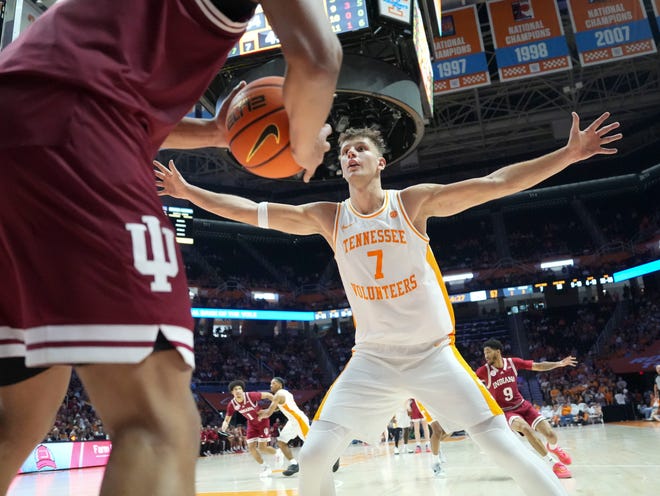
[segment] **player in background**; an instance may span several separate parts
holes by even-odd
[[[258,2],[250,0],[71,0],[56,2],[0,54],[0,339],[0,494],[4,494],[20,466],[52,426],[75,366],[95,409],[114,442],[100,494],[193,496],[201,423],[189,386],[194,362],[193,325],[184,266],[168,219],[154,190],[151,160],[162,146],[185,148],[227,145],[225,122],[227,104],[213,120],[182,120],[203,94],[244,32]],[[281,45],[286,64],[284,103],[289,119],[293,155],[309,179],[329,148],[327,120],[341,64],[342,49],[319,0],[263,0],[261,4]],[[98,161],[99,157],[113,158],[110,168]]]
[[[297,437],[304,441],[309,430],[310,425],[308,417],[298,406],[292,393],[284,388],[285,384],[285,380],[280,377],[274,377],[270,383],[273,400],[267,409],[259,412],[258,417],[261,419],[269,418],[277,409],[288,419],[285,425],[281,430],[278,439],[278,445],[285,457],[289,462],[289,466],[283,471],[283,475],[288,476],[293,475],[299,471],[299,465],[287,443]],[[339,467],[339,458],[332,467],[335,473]]]
[[[425,442],[425,452],[432,452],[429,444],[430,438],[428,422],[424,415],[420,410],[420,407],[414,398],[408,398],[408,414],[412,423],[416,446],[415,447],[415,453],[422,453],[421,439],[424,438]]]
[[[539,458],[526,456],[505,420],[503,412],[457,351],[454,340],[455,323],[451,304],[425,230],[428,218],[455,215],[472,207],[530,188],[573,164],[599,154],[613,154],[618,150],[605,146],[620,139],[622,134],[609,134],[619,126],[617,122],[605,124],[610,113],[604,113],[582,131],[578,115],[574,112],[567,145],[543,156],[497,169],[487,176],[445,184],[417,184],[401,190],[383,190],[380,175],[386,164],[384,139],[374,128],[348,129],[339,136],[339,156],[343,177],[349,185],[349,198],[341,203],[323,202],[294,205],[253,201],[233,195],[214,193],[186,183],[171,161],[169,168],[157,162],[154,174],[162,193],[189,200],[201,208],[233,220],[298,235],[322,234],[334,251],[344,288],[356,322],[356,342],[351,358],[326,395],[317,412],[300,455],[299,493],[305,496],[332,496],[336,493],[330,466],[355,437],[377,445],[382,429],[399,406],[401,397],[414,397],[422,401],[447,430],[466,430],[473,441],[529,494],[540,496],[563,496],[567,493],[549,468]]]
[[[502,409],[512,429],[525,437],[533,448],[547,461],[552,465],[553,472],[560,478],[571,478],[572,474],[566,466],[572,463],[571,457],[559,446],[557,437],[551,425],[530,402],[524,399],[519,390],[517,382],[518,370],[547,371],[566,366],[575,366],[577,362],[574,357],[569,356],[558,362],[536,362],[515,357],[506,358],[502,357],[503,344],[498,339],[489,339],[483,344],[484,356],[487,363],[477,369],[476,374],[486,386]],[[541,440],[537,433],[544,436],[546,443]]]
[[[446,476],[441,464],[446,463],[446,459],[440,448],[440,444],[442,440],[450,436],[442,427],[438,420],[434,420],[424,405],[412,398],[408,400],[408,406],[414,415],[416,410],[418,417],[427,425],[427,438],[430,439],[430,448],[427,442],[426,451],[432,453],[433,456],[431,466],[434,476],[437,478]],[[422,451],[416,449],[417,454]],[[419,442],[417,447],[420,447]]]
[[[403,437],[403,445],[402,449],[404,453],[412,453],[415,451],[408,447],[409,436],[411,427],[411,420],[408,414],[408,398],[395,413],[388,424],[388,433],[393,437],[394,443],[394,455],[400,455],[399,442]]]
[[[273,472],[269,464],[265,463],[261,453],[277,455],[276,449],[269,445],[270,439],[270,418],[260,418],[259,413],[263,410],[259,404],[261,400],[268,400],[273,401],[273,394],[266,392],[245,392],[245,382],[241,380],[235,380],[230,383],[228,387],[233,399],[228,403],[225,417],[221,429],[225,433],[236,411],[247,419],[247,429],[246,440],[249,452],[261,467],[259,477],[269,477]]]

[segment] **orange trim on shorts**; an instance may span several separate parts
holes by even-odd
[[[287,407],[285,403],[279,407],[286,411],[295,419],[299,426],[304,438],[306,438],[307,434],[309,430],[309,425],[303,419],[303,418],[294,411]]]
[[[428,411],[421,402],[415,399],[414,401],[415,401],[420,412],[423,415],[424,419],[427,423],[432,423],[433,419]]]
[[[321,420],[320,419],[320,415],[323,409],[325,403],[328,397],[334,386],[338,380],[344,372],[348,366],[350,362],[347,362],[347,363],[342,371],[333,382],[324,396],[324,397],[319,406],[314,416],[313,421]]]
[[[504,413],[500,406],[497,403],[485,386],[466,362],[453,343],[450,347],[455,357],[462,367],[466,370],[477,385],[482,393],[482,395],[488,405],[491,412],[495,415],[503,415]]]

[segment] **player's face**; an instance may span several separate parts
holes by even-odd
[[[281,387],[279,382],[275,380],[272,380],[270,384],[270,387],[271,393],[276,393]]]
[[[383,169],[385,165],[385,160],[380,155],[376,146],[369,138],[355,137],[341,143],[340,154],[340,160],[343,176],[347,180],[356,175],[364,175],[371,176],[376,175],[378,171]]]
[[[489,347],[484,347],[484,355],[486,362],[490,365],[491,365],[495,364],[498,359],[500,354],[498,350],[493,349]]]
[[[244,392],[243,388],[240,386],[235,386],[232,390],[231,392],[235,399],[239,401],[243,401],[245,395]]]

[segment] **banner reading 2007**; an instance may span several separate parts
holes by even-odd
[[[434,95],[443,94],[469,88],[474,88],[490,84],[490,76],[477,14],[476,6],[471,6],[443,12],[441,20],[442,28],[442,37],[434,39],[434,48],[435,60],[433,63]]]
[[[569,0],[568,4],[581,64],[587,66],[648,54],[656,52],[656,47],[644,7],[641,0]]]
[[[500,79],[506,81],[571,69],[572,64],[563,30],[557,5],[554,0],[494,0],[487,3],[491,27],[493,32],[496,57]]]

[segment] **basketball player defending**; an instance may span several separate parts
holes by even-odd
[[[512,429],[525,437],[533,448],[540,454],[542,458],[551,463],[553,471],[559,478],[572,478],[571,473],[567,467],[572,461],[569,455],[559,446],[557,437],[549,422],[539,413],[529,401],[525,400],[519,391],[517,383],[518,370],[546,371],[568,366],[575,366],[577,362],[574,357],[569,356],[558,362],[535,362],[514,357],[508,358],[503,358],[501,353],[503,348],[502,343],[496,339],[489,339],[484,343],[483,348],[486,364],[477,369],[476,374],[486,386],[502,409]],[[546,445],[539,439],[537,432],[543,435],[547,441]],[[557,456],[558,462],[553,455]]]
[[[537,496],[566,495],[565,490],[549,468],[538,457],[528,457],[506,423],[503,412],[460,355],[454,344],[454,316],[441,273],[430,248],[425,226],[430,217],[455,215],[469,208],[529,188],[577,162],[599,154],[614,154],[617,150],[604,146],[620,139],[621,134],[610,134],[619,123],[604,124],[610,113],[603,114],[582,131],[575,112],[567,145],[541,157],[504,167],[484,177],[447,184],[418,184],[399,191],[382,189],[381,174],[386,165],[384,140],[375,129],[349,129],[339,136],[339,154],[343,178],[348,182],[350,198],[340,203],[320,202],[295,206],[275,203],[256,203],[245,198],[209,192],[186,183],[171,162],[169,168],[157,163],[155,173],[163,194],[188,199],[200,207],[226,218],[299,235],[321,234],[332,247],[356,324],[356,343],[350,361],[330,389],[315,416],[300,456],[299,493],[308,496],[336,494],[330,466],[355,437],[377,445],[381,432],[404,397],[418,398],[446,430],[466,430],[472,439],[522,487],[525,493]]]
[[[211,120],[181,120],[197,102],[247,28],[258,2],[249,0],[72,0],[57,2],[0,54],[0,354],[0,494],[4,494],[23,461],[49,430],[66,391],[74,365],[114,444],[101,489],[101,495],[194,495],[194,468],[199,446],[200,419],[189,387],[194,363],[192,320],[185,272],[173,232],[155,192],[150,161],[162,145],[173,147],[227,146],[224,109]],[[287,66],[283,97],[291,126],[292,152],[309,179],[327,151],[330,128],[325,124],[333,99],[342,56],[341,46],[319,0],[263,0],[261,4],[280,42]],[[97,158],[114,157],[110,170]]]
[[[416,444],[415,453],[422,453],[421,439],[424,437],[425,443],[425,452],[431,452],[431,449],[429,445],[430,438],[428,422],[423,413],[421,412],[418,404],[414,398],[408,398],[408,414],[411,420]]]
[[[303,442],[306,438],[310,426],[308,417],[298,406],[295,401],[293,394],[284,388],[285,382],[283,378],[279,377],[274,377],[270,384],[272,393],[274,398],[268,409],[264,410],[259,413],[259,418],[261,419],[270,417],[277,409],[287,418],[287,422],[281,430],[278,439],[278,445],[286,458],[289,462],[289,466],[283,471],[283,475],[290,476],[299,472],[299,466],[297,460],[294,458],[290,448],[287,443],[298,436]],[[339,460],[337,460],[333,466],[333,472],[339,468]]]
[[[246,440],[249,452],[262,469],[259,474],[260,477],[268,477],[273,473],[270,465],[265,463],[261,453],[276,455],[276,449],[269,445],[270,437],[270,418],[260,418],[259,414],[262,410],[259,401],[266,399],[273,401],[273,394],[266,392],[245,392],[245,382],[241,380],[234,380],[229,385],[229,390],[233,397],[227,406],[226,415],[221,428],[224,433],[229,426],[233,415],[237,411],[247,419],[247,429]]]

